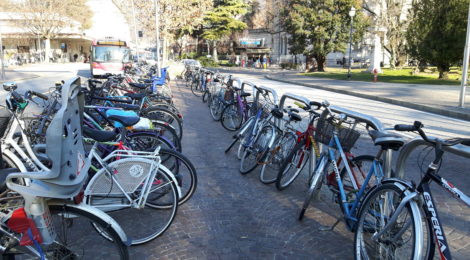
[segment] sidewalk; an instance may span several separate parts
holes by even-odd
[[[465,108],[458,108],[460,90],[460,86],[440,85],[402,84],[389,83],[337,80],[296,75],[297,72],[277,72],[264,76],[268,79],[298,85],[330,91],[385,102],[423,111],[470,121],[470,94],[467,90],[466,99],[468,106]]]
[[[5,72],[5,79],[1,79],[1,76],[0,79],[0,83],[23,80],[31,79],[39,77],[40,76],[33,73],[16,71],[11,69],[6,69]],[[1,70],[0,72],[1,74]]]

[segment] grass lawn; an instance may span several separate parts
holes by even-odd
[[[461,76],[461,71],[456,68],[452,68],[448,75],[450,79],[446,80],[439,80],[437,69],[430,67],[425,72],[414,75],[411,75],[412,69],[408,68],[398,69],[394,70],[390,69],[383,69],[383,73],[378,75],[378,81],[381,82],[396,83],[419,84],[449,85],[456,85],[460,84]],[[326,72],[299,73],[299,75],[345,80],[347,80],[347,69],[339,68],[326,68]],[[352,69],[352,80],[357,81],[373,81],[373,74],[364,71],[366,69]]]

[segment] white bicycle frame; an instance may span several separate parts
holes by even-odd
[[[107,176],[111,178],[112,182],[117,186],[120,191],[130,203],[128,204],[109,204],[101,206],[102,205],[93,205],[93,206],[105,211],[115,210],[127,207],[140,208],[144,207],[151,190],[151,183],[160,169],[170,176],[172,182],[178,183],[176,178],[171,171],[161,164],[161,160],[159,155],[160,147],[157,147],[154,152],[149,152],[126,150],[116,150],[114,151],[104,158],[101,158],[97,151],[96,153],[98,142],[95,142],[89,154],[88,159],[96,159],[101,166]],[[147,159],[151,161],[151,166],[149,172],[150,172],[144,180],[143,186],[143,190],[137,199],[132,199],[125,190],[108,167],[107,161],[118,156],[121,157],[137,157],[140,159]],[[85,190],[85,196],[93,195],[88,186]],[[178,195],[178,197],[181,197],[181,188],[176,184]],[[100,177],[97,173],[90,181],[90,183],[94,181],[94,179]],[[162,185],[158,188],[164,187]]]

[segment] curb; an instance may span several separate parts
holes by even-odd
[[[275,81],[297,85],[334,92],[358,97],[382,102],[401,106],[422,111],[441,115],[455,118],[467,121],[470,121],[470,114],[464,113],[465,112],[452,111],[440,108],[419,104],[403,101],[385,97],[383,97],[345,90],[332,88],[319,85],[304,83],[288,80],[281,79],[266,75],[264,77],[267,79]]]

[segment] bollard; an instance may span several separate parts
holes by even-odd
[[[376,68],[374,69],[373,70],[374,77],[373,82],[377,82],[378,76],[378,71]]]

